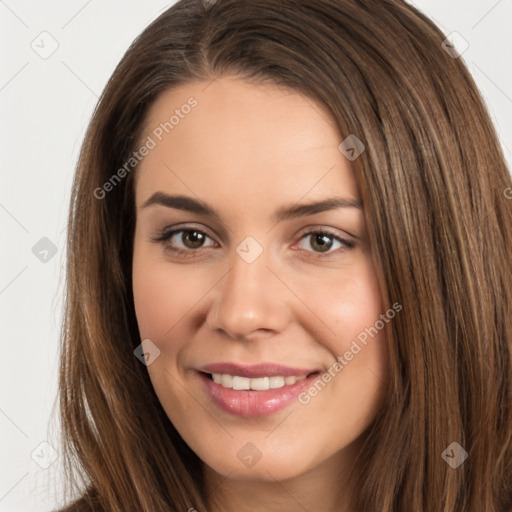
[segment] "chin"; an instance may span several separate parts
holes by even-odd
[[[232,456],[225,457],[228,450],[212,454],[198,454],[209,468],[219,474],[235,480],[253,480],[273,482],[295,478],[313,468],[315,461],[304,453],[303,447],[289,447],[285,450],[281,447],[277,453],[264,448],[259,450],[249,442],[236,443],[237,449],[232,451]]]

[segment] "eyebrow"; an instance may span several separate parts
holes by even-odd
[[[276,211],[272,216],[273,221],[278,222],[291,219],[315,214],[339,208],[353,208],[362,210],[363,206],[361,200],[357,199],[338,197],[333,197],[319,201],[303,204],[294,204],[285,206]],[[220,214],[212,207],[200,200],[190,197],[182,195],[171,195],[158,191],[153,194],[142,204],[141,208],[145,208],[154,205],[159,205],[167,207],[191,212],[212,217],[221,218]]]

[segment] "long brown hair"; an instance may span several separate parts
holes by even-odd
[[[367,148],[354,163],[385,307],[398,301],[404,308],[392,323],[388,338],[393,376],[385,400],[359,457],[354,508],[359,511],[406,512],[437,511],[502,512],[512,507],[512,198],[512,184],[495,131],[476,86],[462,60],[443,50],[444,33],[415,8],[401,0],[181,0],[155,20],[129,48],[104,90],[85,137],[74,180],[69,220],[66,306],[61,348],[60,409],[69,492],[84,494],[73,510],[103,510],[111,512],[207,510],[201,462],[181,439],[157,399],[145,368],[133,354],[140,341],[134,310],[131,283],[134,218],[133,171],[102,194],[98,193],[135,150],[147,110],[162,91],[181,85],[231,74],[257,83],[272,82],[291,88],[326,105],[344,137],[354,133]],[[454,441],[464,448],[469,457],[455,470],[441,456]]]

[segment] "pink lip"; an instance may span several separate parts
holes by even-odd
[[[202,368],[198,373],[207,393],[216,405],[226,412],[248,418],[254,418],[274,413],[284,408],[294,401],[301,392],[312,384],[319,375],[313,370],[296,369],[270,364],[265,364],[245,367],[229,363],[219,363]],[[224,387],[214,382],[206,374],[215,373],[235,375],[253,378],[265,376],[298,376],[311,373],[307,378],[292,385],[286,385],[280,388],[262,391],[246,390],[235,390]]]
[[[311,369],[297,368],[293,368],[271,363],[265,363],[254,365],[243,365],[226,362],[219,362],[202,367],[197,370],[206,373],[213,373],[235,375],[243,377],[254,378],[269,376],[296,376],[307,375],[320,370],[317,368]]]

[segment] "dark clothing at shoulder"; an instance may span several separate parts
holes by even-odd
[[[55,511],[56,512],[103,512],[103,510],[100,506],[97,500],[95,491],[88,490],[79,498],[70,504],[66,505],[65,507]]]

